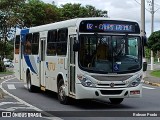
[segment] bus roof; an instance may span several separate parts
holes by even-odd
[[[31,33],[34,32],[47,31],[53,29],[58,29],[67,27],[71,27],[78,26],[79,23],[84,20],[111,20],[115,21],[113,20],[118,21],[127,21],[136,22],[135,20],[123,19],[118,19],[120,18],[116,19],[101,17],[88,17],[86,18],[78,18],[62,21],[61,21],[53,23],[42,25],[29,28],[27,28]],[[18,30],[17,33],[18,34],[20,34]],[[24,29],[23,29],[21,30],[26,30]]]

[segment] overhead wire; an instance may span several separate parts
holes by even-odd
[[[158,11],[160,8],[160,4],[155,3],[153,4],[159,6],[154,12],[154,13]],[[140,5],[142,4],[136,0],[133,0]],[[151,10],[148,10],[146,7],[145,9],[149,12],[151,12]],[[149,0],[147,2],[153,3]]]

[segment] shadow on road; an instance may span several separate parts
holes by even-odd
[[[123,104],[123,101],[121,104],[117,105],[112,104],[108,101],[110,100],[105,101],[91,100],[76,100],[71,98],[70,100],[70,104],[68,104],[72,107],[84,110],[84,109],[87,110],[94,110],[95,108],[95,110],[99,109],[97,110],[110,109],[123,109],[121,110],[126,109],[124,110],[128,109],[131,109],[135,107],[131,106],[128,106]],[[41,94],[45,97],[49,99],[54,99],[52,100],[57,101],[57,104],[60,104],[57,97],[57,93],[50,91],[47,91],[43,92],[39,92],[39,94]],[[125,100],[124,98],[124,102],[125,104]]]

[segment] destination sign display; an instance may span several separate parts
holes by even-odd
[[[121,33],[140,33],[140,29],[137,23],[133,22],[117,21],[83,21],[82,23],[81,21],[80,28],[80,32],[106,32]]]
[[[95,30],[110,31],[116,31],[120,32],[118,31],[127,32],[135,32],[135,29],[133,25],[118,24],[109,24],[105,23],[103,24],[95,25],[91,23],[88,23],[86,26],[87,30]]]

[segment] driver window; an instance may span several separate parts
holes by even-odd
[[[138,45],[137,40],[136,38],[130,38],[128,42],[128,51],[129,55],[136,56],[138,55],[138,48],[137,43]]]

